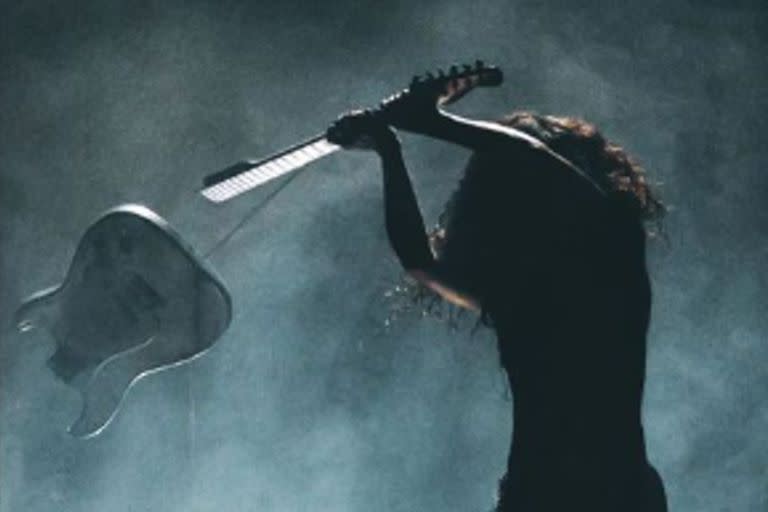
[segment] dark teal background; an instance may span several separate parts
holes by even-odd
[[[508,1],[336,2],[38,2],[0,2],[0,453],[0,511],[412,511],[483,511],[492,508],[496,479],[502,475],[511,427],[511,405],[490,332],[454,331],[434,320],[406,314],[387,330],[383,324],[391,306],[384,297],[400,276],[384,235],[377,161],[367,154],[337,154],[300,175],[210,260],[233,294],[236,314],[229,330],[209,354],[190,365],[145,378],[132,389],[114,423],[97,439],[78,442],[64,432],[78,412],[79,397],[43,367],[54,345],[42,330],[20,335],[11,330],[11,312],[26,295],[61,281],[80,235],[103,210],[123,202],[143,202],[169,220],[194,247],[204,253],[272,190],[270,186],[218,207],[195,195],[203,176],[245,157],[257,157],[320,131],[343,110],[372,104],[403,86],[414,72],[480,57],[503,67],[507,78],[501,89],[475,92],[455,107],[460,113],[489,119],[518,108],[586,117],[645,164],[671,209],[666,221],[667,241],[650,242],[650,266],[655,292],[644,415],[649,455],[666,482],[671,511],[768,511],[768,247],[766,115],[768,111],[768,9],[763,2],[676,1],[626,2]],[[467,153],[437,142],[403,135],[405,153],[427,220],[433,223],[461,172]]]

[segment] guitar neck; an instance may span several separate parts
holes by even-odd
[[[262,160],[256,161],[243,161],[205,178],[201,192],[207,199],[217,203],[224,202],[340,149],[340,146],[329,142],[322,133]],[[425,94],[438,105],[446,105],[455,101],[474,88],[482,86],[498,86],[502,80],[502,73],[498,68],[486,66],[482,61],[477,61],[474,66],[465,65],[460,69],[456,66],[451,66],[447,73],[440,70],[436,76],[428,72],[423,78],[414,77],[408,88],[402,91],[399,96],[401,100],[415,94]],[[385,121],[392,105],[390,102],[387,106],[376,109],[374,114],[384,117]]]
[[[300,168],[316,160],[340,150],[340,146],[327,141],[324,134],[320,134],[258,161],[242,161],[223,170],[205,177],[201,194],[212,202],[222,203],[273,180]]]

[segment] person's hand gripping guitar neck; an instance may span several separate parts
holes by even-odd
[[[399,141],[392,127],[456,143],[474,149],[480,149],[494,143],[508,141],[510,136],[442,112],[438,106],[454,101],[477,85],[494,85],[502,80],[497,70],[490,76],[478,76],[462,75],[455,67],[447,74],[441,72],[436,76],[429,74],[423,81],[415,77],[408,89],[383,101],[377,110],[357,110],[342,115],[327,129],[326,139],[347,149],[375,151],[382,161],[386,229],[390,243],[403,268],[415,278],[456,304],[474,309],[478,308],[477,301],[453,287],[439,277],[440,272],[430,246],[414,190],[403,160]]]

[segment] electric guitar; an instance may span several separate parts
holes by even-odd
[[[89,228],[81,239],[63,283],[35,295],[22,305],[16,315],[17,326],[23,331],[35,326],[44,327],[54,337],[56,349],[48,364],[56,376],[80,391],[84,402],[79,417],[69,429],[74,436],[91,437],[102,431],[115,415],[129,388],[141,377],[191,360],[205,351],[223,334],[231,319],[231,301],[226,288],[162,218],[144,206],[125,205],[108,211]],[[205,178],[202,194],[211,201],[223,202],[338,150],[338,146],[327,141],[322,133],[260,161],[239,163]],[[497,85],[502,81],[501,72],[478,61],[474,66],[453,67],[447,72],[415,79],[398,97],[405,98],[410,94],[428,94],[440,105],[452,103],[475,87]],[[387,116],[386,107],[379,107],[374,115]]]

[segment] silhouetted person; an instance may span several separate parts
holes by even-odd
[[[642,512],[667,510],[661,480],[646,458],[641,412],[651,294],[646,270],[644,221],[651,220],[664,209],[647,188],[642,172],[619,147],[605,141],[593,126],[580,120],[518,113],[494,123],[471,121],[439,111],[432,99],[402,96],[388,101],[392,126],[455,143],[474,151],[461,182],[448,205],[442,229],[428,237],[393,129],[368,112],[347,113],[328,129],[328,138],[347,147],[377,151],[383,166],[386,229],[393,249],[408,274],[453,303],[479,311],[497,333],[500,357],[513,393],[514,430],[507,471],[500,484],[497,510],[518,512],[579,511]]]

